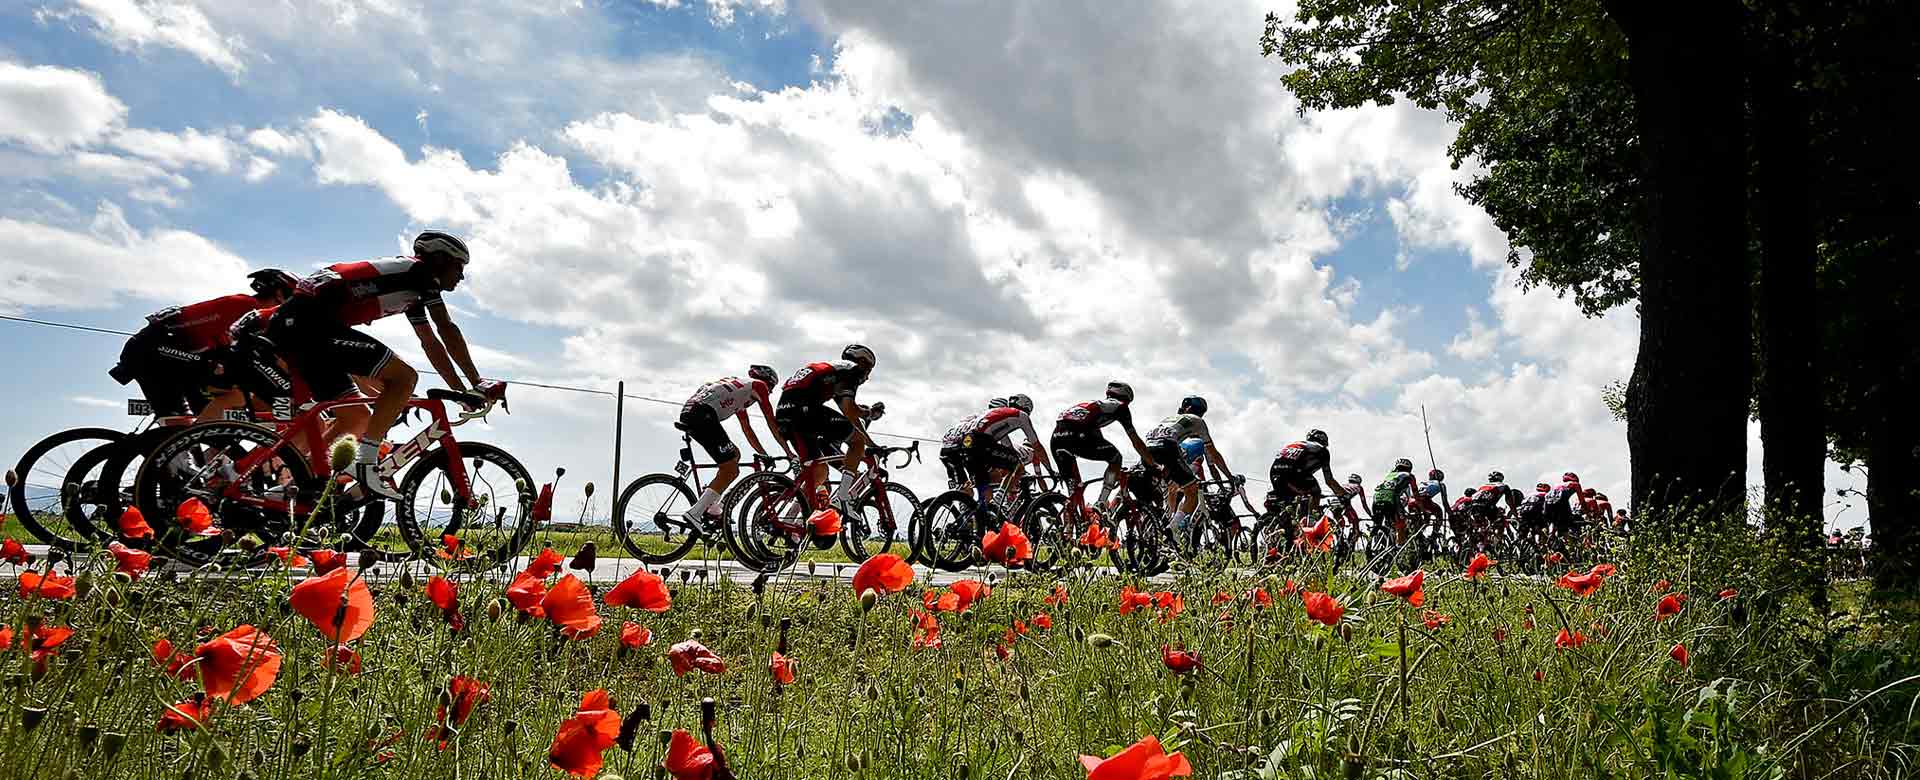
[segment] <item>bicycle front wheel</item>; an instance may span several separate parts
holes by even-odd
[[[851,517],[845,518],[839,538],[842,549],[853,562],[863,562],[873,555],[892,553],[897,543],[904,545],[919,504],[917,497],[905,486],[889,482],[884,490],[872,491],[860,501]]]
[[[517,556],[536,531],[532,510],[538,490],[526,468],[504,450],[484,443],[460,443],[461,461],[456,467],[445,448],[436,448],[408,472],[400,486],[401,500],[394,516],[401,535],[414,554],[422,558],[448,560],[468,569],[485,570],[507,563]],[[462,469],[467,490],[461,490],[453,469]]]
[[[696,499],[692,489],[680,478],[667,472],[645,475],[629,484],[616,503],[613,527],[618,539],[631,555],[650,565],[664,565],[682,560],[703,537],[699,528],[687,522],[683,516]]]
[[[1019,514],[1019,523],[1032,545],[1032,559],[1029,566],[1035,571],[1046,572],[1057,567],[1069,546],[1077,543],[1077,537],[1070,529],[1070,524],[1066,517],[1067,498],[1059,493],[1045,493],[1031,500]]]
[[[725,516],[729,519],[723,525],[727,545],[741,566],[760,572],[777,572],[797,561],[804,540],[788,529],[804,528],[810,512],[807,501],[799,493],[791,477],[773,472],[762,472],[747,476],[727,492]]]
[[[919,537],[923,561],[943,571],[960,572],[974,565],[979,533],[974,518],[978,507],[972,497],[961,491],[951,489],[929,502],[922,508],[919,519],[920,528]]]

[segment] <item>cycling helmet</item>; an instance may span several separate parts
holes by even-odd
[[[1549,484],[1544,482],[1536,483],[1536,492],[1545,493],[1550,490]]]
[[[1363,477],[1360,474],[1354,473],[1347,476],[1346,484],[1359,485],[1364,483]]]
[[[1313,442],[1325,447],[1329,445],[1329,439],[1328,435],[1325,431],[1318,429],[1313,429],[1308,431],[1305,437],[1307,441]]]
[[[844,348],[841,357],[845,360],[851,361],[861,366],[865,369],[870,370],[875,366],[876,360],[874,352],[868,347],[857,344],[851,344]]]
[[[988,409],[994,409],[1007,408],[1011,406],[1010,402],[1007,398],[1001,397],[996,397],[989,400]]]
[[[1497,471],[1488,472],[1487,479],[1488,483],[1498,484],[1504,482],[1504,473]]]
[[[416,258],[426,260],[441,258],[453,260],[464,266],[470,261],[469,250],[465,243],[453,235],[435,230],[429,230],[421,233],[413,240],[413,253]]]
[[[299,279],[290,273],[277,269],[264,269],[248,274],[249,284],[255,294],[262,297],[291,294],[299,283]]]
[[[1194,414],[1199,416],[1203,416],[1207,413],[1208,405],[1204,398],[1197,396],[1188,396],[1181,401],[1178,411],[1179,414]]]
[[[1393,470],[1397,472],[1404,472],[1411,473],[1413,469],[1413,465],[1411,460],[1403,457],[1396,460]]]
[[[1133,388],[1128,383],[1117,381],[1109,381],[1105,391],[1105,397],[1126,403],[1130,403],[1135,397]]]
[[[1205,441],[1197,437],[1191,437],[1182,441],[1180,445],[1184,459],[1190,462],[1199,459],[1205,455],[1206,448]]]
[[[1445,477],[1442,470],[1436,468],[1434,469],[1430,469],[1427,475],[1427,479],[1435,481],[1444,481]]]
[[[1466,497],[1471,497],[1475,495],[1478,489],[1471,487],[1469,487],[1464,489],[1463,496]]]
[[[1596,493],[1595,496],[1598,500],[1605,501],[1609,500],[1605,493]]]
[[[779,384],[779,378],[777,372],[769,366],[763,365],[754,365],[749,368],[748,375],[750,379],[757,380],[765,383],[771,387]]]
[[[1032,413],[1034,406],[1032,399],[1025,394],[1016,393],[1008,397],[1008,402],[1010,406],[1019,410],[1024,413]]]
[[[1584,488],[1583,492],[1583,496],[1587,498],[1594,498],[1596,495],[1596,489],[1588,487],[1590,488]]]
[[[1561,479],[1566,482],[1578,482],[1579,480],[1578,475],[1571,471],[1563,473]]]

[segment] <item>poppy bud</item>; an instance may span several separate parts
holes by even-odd
[[[329,464],[334,472],[340,472],[348,470],[353,464],[357,454],[358,444],[356,437],[352,435],[346,435],[337,440],[329,453]]]
[[[107,732],[102,735],[101,745],[103,754],[110,759],[123,749],[128,738],[127,733],[115,732]]]
[[[98,739],[100,735],[99,727],[95,724],[83,723],[76,717],[75,722],[77,739],[83,746],[92,746]]]
[[[764,629],[770,628],[772,624],[772,615],[764,614],[759,615],[761,627]]]
[[[871,611],[877,604],[879,593],[874,589],[870,588],[863,591],[858,598],[863,612]]]
[[[591,572],[597,567],[597,543],[588,540],[581,548],[572,559],[568,566],[573,569]]]
[[[383,560],[383,556],[379,550],[369,549],[360,552],[358,559],[358,568],[363,571],[376,565]]]
[[[291,703],[298,704],[304,697],[304,693],[302,689],[298,687],[291,687],[288,691],[288,696]]]
[[[490,621],[497,623],[502,616],[506,607],[506,601],[502,598],[497,598],[488,604],[487,614]]]
[[[1345,758],[1343,767],[1345,776],[1348,780],[1360,780],[1364,773],[1365,766],[1364,759],[1356,755],[1349,755]]]
[[[265,763],[267,759],[265,751],[256,747],[252,754],[252,763],[255,765],[260,765]],[[248,773],[243,773],[244,776]]]
[[[957,780],[969,780],[970,776],[970,766],[965,763],[958,764],[956,775]]]
[[[848,771],[856,772],[861,769],[860,757],[856,754],[850,752],[845,759],[845,766]]]
[[[704,638],[704,633],[702,629],[698,628],[694,628],[689,633],[689,638],[696,640],[700,640]]]
[[[1087,643],[1091,646],[1097,648],[1109,648],[1118,643],[1112,636],[1102,633],[1095,633],[1087,637]]]
[[[648,719],[648,706],[645,702],[641,702],[638,707],[628,714],[622,722],[616,738],[616,743],[624,752],[632,753],[637,731],[643,721]]]
[[[290,751],[294,757],[303,757],[311,748],[311,744],[306,738],[297,738],[290,744]]]
[[[121,606],[122,600],[119,589],[108,590],[105,599],[109,607],[118,609]],[[113,575],[117,581],[123,583],[131,580],[123,579],[127,576],[122,572],[115,572]]]
[[[506,719],[503,723],[503,734],[510,736],[514,734],[518,729],[519,724],[515,719]]]
[[[402,592],[411,590],[415,587],[416,582],[411,569],[402,569],[397,582]]]
[[[595,491],[595,487],[593,482],[587,482],[584,486],[584,491],[585,497],[590,499],[593,495]]]
[[[205,760],[204,765],[210,773],[218,774],[223,766],[227,757],[224,750],[218,742],[213,742],[208,751]]]
[[[1351,642],[1352,636],[1352,631],[1350,623],[1342,622],[1338,628],[1338,632],[1343,641]]]
[[[11,488],[18,483],[18,477],[16,471],[12,469],[8,469],[5,473],[5,483],[8,488]]]

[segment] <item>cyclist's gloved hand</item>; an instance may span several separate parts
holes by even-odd
[[[506,382],[499,380],[483,380],[475,384],[473,392],[491,400],[503,400],[505,396]]]
[[[877,421],[883,417],[885,413],[885,406],[884,402],[876,402],[868,408],[868,422]]]

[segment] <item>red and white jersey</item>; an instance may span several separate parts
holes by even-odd
[[[148,316],[148,321],[161,325],[178,335],[183,341],[182,348],[197,353],[230,344],[228,330],[234,322],[262,306],[263,302],[250,294],[234,294],[180,307],[169,308]]]
[[[1010,443],[1011,434],[1016,431],[1023,431],[1028,442],[1037,441],[1037,436],[1032,425],[1030,416],[1017,408],[1005,407],[988,410],[977,418],[972,432],[977,435],[990,436],[1004,443]]]
[[[1063,425],[1082,428],[1090,426],[1096,430],[1116,421],[1131,423],[1130,411],[1127,404],[1111,398],[1103,398],[1074,405],[1061,413],[1056,420],[1056,426]]]
[[[727,377],[704,384],[698,388],[685,404],[684,409],[690,409],[698,405],[705,405],[713,409],[721,420],[736,415],[744,415],[748,408],[757,403],[765,416],[771,417],[768,398],[771,387],[759,380]]]
[[[410,323],[421,324],[428,322],[427,307],[444,305],[437,280],[420,267],[414,257],[396,257],[383,259],[333,264],[301,281],[294,296],[311,301],[300,307],[303,312],[326,312],[343,324],[351,326],[363,325],[393,314],[405,313]]]
[[[967,415],[945,433],[942,440],[942,449],[960,446],[967,434],[975,429],[980,415]]]

